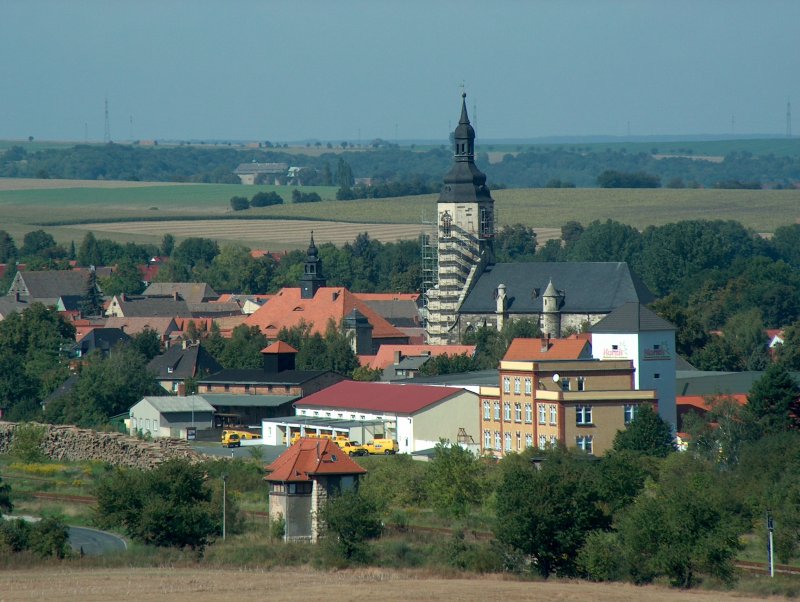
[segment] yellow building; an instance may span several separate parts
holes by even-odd
[[[633,361],[629,360],[570,359],[566,360],[517,361],[501,360],[499,375],[499,387],[480,387],[481,421],[480,425],[482,453],[500,457],[509,452],[519,452],[530,446],[544,449],[560,444],[581,449],[589,453],[600,455],[610,448],[617,431],[623,430],[635,415],[638,407],[643,404],[655,405],[658,401],[654,390],[635,390]]]

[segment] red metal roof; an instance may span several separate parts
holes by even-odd
[[[350,410],[359,410],[384,413],[412,414],[464,391],[459,388],[404,384],[389,384],[353,381],[343,381],[299,400],[295,403],[296,407],[316,408],[321,407],[340,408]]]
[[[271,473],[265,478],[269,481],[290,482],[307,481],[311,480],[309,475],[348,475],[365,474],[367,471],[355,462],[331,440],[319,439],[301,438],[273,462],[264,469]]]

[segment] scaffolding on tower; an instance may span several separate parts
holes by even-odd
[[[428,319],[428,305],[430,292],[436,288],[438,284],[438,224],[434,221],[427,221],[423,212],[421,220],[422,230],[420,237],[420,247],[422,282],[422,312],[423,324],[427,329]]]

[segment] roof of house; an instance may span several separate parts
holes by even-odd
[[[214,407],[209,404],[206,400],[197,395],[191,395],[189,396],[145,396],[139,403],[146,401],[155,409],[161,413],[184,412],[188,412],[192,411],[199,412],[214,412]]]
[[[471,357],[475,354],[476,345],[404,345],[382,344],[375,356],[367,356],[361,359],[369,358],[368,363],[362,361],[362,365],[367,365],[373,369],[383,369],[393,364],[396,352],[400,352],[401,358],[419,356],[459,355],[466,354]]]
[[[259,353],[266,354],[298,353],[298,350],[293,347],[289,344],[283,341],[279,340],[269,345],[263,349]]]
[[[322,475],[365,474],[367,471],[356,463],[331,440],[319,439],[301,438],[273,462],[264,468],[270,474],[265,478],[269,481],[294,482],[311,480],[309,476]]]
[[[296,403],[296,407],[325,407],[405,414],[413,414],[458,394],[463,393],[463,389],[447,387],[435,387],[429,386],[350,381],[343,381],[303,398]]]
[[[504,284],[506,288],[507,311],[512,314],[528,314],[541,313],[543,309],[542,295],[551,280],[556,288],[564,293],[563,303],[560,309],[561,313],[609,313],[624,303],[631,301],[649,303],[655,298],[644,284],[629,268],[625,262],[531,262],[527,263],[500,263],[487,266],[459,309],[459,313],[496,313],[496,292],[499,285]]]
[[[250,326],[258,326],[268,338],[275,339],[281,328],[290,328],[298,325],[302,322],[311,325],[311,332],[324,334],[331,319],[338,325],[343,319],[355,309],[362,313],[373,327],[372,338],[392,338],[405,339],[405,335],[347,289],[342,287],[320,287],[312,299],[301,299],[301,288],[288,287],[282,289],[267,303],[247,318],[244,323]]]
[[[129,335],[141,333],[146,329],[153,330],[161,336],[165,336],[171,332],[178,329],[174,318],[170,317],[110,317],[106,319],[105,326],[108,327],[119,328]]]
[[[528,361],[551,360],[568,360],[591,356],[589,342],[585,339],[572,338],[562,339],[530,338],[516,338],[510,344],[503,359],[505,361]]]
[[[6,317],[11,313],[23,311],[31,305],[32,301],[28,298],[24,296],[20,296],[18,300],[14,294],[0,297],[0,320]]]
[[[219,295],[211,286],[206,283],[159,282],[150,284],[141,295],[146,296],[171,296],[176,293],[188,303],[198,303],[219,298]]]
[[[176,299],[172,296],[156,297],[150,296],[150,297],[134,295],[118,295],[113,298],[111,306],[116,305],[125,317],[145,317],[149,318],[162,317],[192,317],[192,313],[189,308],[187,303],[182,299]]]
[[[9,291],[14,292],[18,290],[21,294],[25,294],[35,299],[55,299],[67,295],[83,296],[86,292],[90,271],[56,270],[49,271],[19,271]]]
[[[215,407],[257,407],[261,408],[268,407],[278,407],[282,405],[290,403],[301,397],[294,395],[261,395],[241,394],[219,393],[204,393],[198,395]]]
[[[328,371],[285,370],[280,372],[267,372],[261,369],[226,369],[198,380],[203,384],[249,384],[272,385],[299,385],[327,373]]]
[[[421,296],[421,293],[368,293],[354,292],[353,294],[363,301],[367,302],[378,301],[409,301],[418,302]]]
[[[76,349],[80,349],[82,354],[89,353],[96,349],[105,350],[109,350],[119,343],[128,343],[132,338],[120,328],[94,327],[76,340]]]
[[[368,306],[394,326],[399,327],[413,327],[422,325],[422,319],[420,313],[420,309],[415,300],[366,300],[362,299]]]
[[[680,396],[676,397],[676,405],[679,407],[690,407],[699,409],[703,411],[707,411],[711,410],[711,405],[709,402],[720,396],[708,395],[704,396],[700,395],[693,395],[689,396]],[[733,400],[740,405],[745,405],[748,400],[746,394],[723,395]]]
[[[618,307],[590,328],[591,333],[634,333],[650,331],[663,331],[668,330],[675,331],[676,327],[640,303],[636,302],[628,302]]]
[[[198,344],[184,346],[176,344],[168,348],[165,353],[155,357],[148,363],[148,369],[156,373],[156,378],[160,380],[181,380],[194,377],[199,374],[217,373],[222,367],[213,356]]]
[[[234,172],[236,175],[269,173],[282,173],[288,170],[288,163],[266,163],[252,162],[250,163],[243,163],[238,165]]]
[[[78,383],[79,377],[76,373],[70,376],[43,400],[43,405],[45,406],[51,402],[59,399],[70,393]]]
[[[188,307],[193,316],[198,317],[226,315],[237,315],[242,314],[242,309],[240,304],[236,301],[226,302],[215,301],[191,302],[187,302]]]
[[[751,389],[754,382],[763,376],[763,372],[753,371],[741,372],[693,371],[676,371],[676,392],[677,396],[700,395],[736,394],[748,393]]]

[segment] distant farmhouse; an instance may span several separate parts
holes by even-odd
[[[260,183],[279,184],[281,179],[287,176],[289,168],[288,164],[284,163],[264,163],[253,162],[249,163],[242,163],[234,170],[234,174],[238,176],[242,184],[248,185],[252,185]]]

